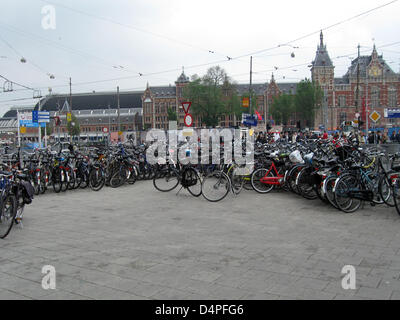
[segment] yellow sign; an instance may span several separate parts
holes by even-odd
[[[124,133],[121,131],[119,131],[118,134],[120,136]]]
[[[248,108],[250,104],[249,99],[248,97],[244,97],[242,100],[242,107],[244,107]]]
[[[184,137],[189,137],[193,136],[193,131],[192,129],[188,129],[187,131],[187,129],[183,129],[182,133]]]
[[[67,113],[67,121],[70,122],[71,122],[72,118],[72,117],[71,113]]]
[[[371,113],[370,118],[372,121],[377,122],[381,117],[381,116],[377,111],[373,111],[373,113]]]
[[[253,136],[254,132],[254,129],[250,129],[249,131],[249,135],[252,136]]]
[[[26,132],[26,127],[20,127],[20,133],[25,134]]]

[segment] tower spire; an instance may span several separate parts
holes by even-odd
[[[320,47],[322,50],[323,46],[323,33],[321,29],[320,36]]]

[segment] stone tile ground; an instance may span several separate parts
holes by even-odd
[[[25,212],[24,228],[15,227],[7,239],[0,241],[0,299],[311,299],[400,299],[400,219],[394,208],[368,206],[354,214],[344,214],[317,201],[307,201],[292,194],[277,192],[266,195],[245,191],[237,197],[230,195],[222,202],[214,204],[201,198],[194,198],[185,191],[165,193],[156,192],[151,182],[138,182],[132,186],[125,186],[118,189],[105,188],[99,192],[80,190],[59,194],[48,193],[35,199]],[[355,265],[357,273],[357,289],[345,291],[341,288],[342,267],[348,264]],[[41,286],[42,275],[41,270],[43,265],[53,265],[56,269],[56,290],[44,290]]]

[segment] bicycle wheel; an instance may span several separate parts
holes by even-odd
[[[93,191],[98,191],[103,188],[103,187],[105,184],[105,175],[102,168],[100,167],[95,167],[90,171],[88,179],[88,183],[90,187]]]
[[[62,173],[61,170],[57,170],[53,172],[52,181],[53,189],[55,193],[59,193],[61,191],[63,183],[61,176]]]
[[[202,191],[202,181],[198,173],[195,169],[191,168],[188,169],[184,171],[186,181],[190,181],[190,182],[187,188],[190,193],[195,197],[199,197],[201,195]]]
[[[247,169],[238,167],[236,168],[234,168],[230,178],[231,179],[232,191],[235,194],[239,194],[242,190],[244,185],[246,181],[245,178],[249,175],[243,175],[244,172],[243,171]]]
[[[304,167],[299,173],[296,179],[296,186],[299,194],[305,198],[311,200],[315,199],[319,196],[316,193],[315,189],[308,181],[308,177],[309,177],[311,172],[310,172],[309,168]]]
[[[155,176],[153,179],[153,184],[155,188],[159,191],[164,192],[168,192],[176,188],[179,183],[178,172],[178,171],[168,168],[163,173],[163,177],[158,179]]]
[[[110,180],[110,185],[112,188],[116,188],[121,186],[126,182],[128,177],[127,173],[128,169],[124,166],[122,166],[118,171],[114,173]]]
[[[392,195],[396,210],[399,215],[400,215],[400,181],[398,177],[392,178],[391,184],[391,187]]]
[[[359,191],[360,189],[358,180],[355,176],[351,175],[345,175],[338,180],[336,184],[335,191],[335,201],[339,209],[346,213],[350,213],[354,212],[360,208],[362,200],[351,197],[350,192],[353,191]]]
[[[8,235],[14,223],[15,218],[17,211],[17,204],[15,196],[13,194],[9,193],[9,194],[5,196],[1,204],[0,209],[0,238],[3,239]]]
[[[335,198],[334,190],[335,182],[338,177],[336,176],[329,176],[324,180],[323,189],[323,190],[325,197],[327,200],[334,208],[339,209],[339,208],[336,203]]]
[[[275,177],[274,173],[271,170],[268,174],[268,169],[262,168],[254,171],[251,177],[251,184],[254,190],[259,193],[266,194],[264,193],[269,193],[274,187],[274,185],[261,181],[262,177],[263,178]]]
[[[203,180],[201,187],[201,192],[206,200],[212,202],[216,202],[220,201],[225,198],[231,188],[230,181],[229,177],[223,172],[215,172],[206,176]]]
[[[383,200],[388,206],[393,207],[395,206],[394,202],[392,189],[391,184],[391,183],[392,178],[390,177],[396,175],[393,173],[387,173],[381,177],[378,188],[379,192],[380,195]]]

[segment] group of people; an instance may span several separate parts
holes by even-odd
[[[264,143],[268,143],[280,141],[290,142],[294,143],[295,142],[299,142],[303,140],[314,139],[328,139],[329,137],[326,131],[319,134],[315,132],[290,131],[269,133],[260,132],[256,138],[256,142]]]
[[[290,131],[280,132],[282,133],[277,132],[271,133],[259,132],[256,139],[256,142],[265,143],[269,143],[279,141],[293,142],[292,143],[310,139],[334,139],[336,140],[345,136],[343,132],[337,132],[330,135],[325,131],[320,133],[314,132]],[[393,131],[390,137],[384,132],[376,131],[378,132],[371,132],[367,135],[364,133],[360,132],[359,136],[360,138],[360,142],[366,144],[385,144],[390,142],[393,143],[400,143],[400,129],[397,133]]]

